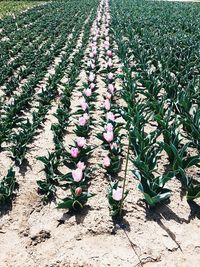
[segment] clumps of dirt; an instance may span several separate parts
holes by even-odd
[[[50,231],[45,230],[41,230],[36,234],[35,234],[30,237],[31,239],[31,243],[30,245],[36,246],[38,244],[44,242],[51,237],[51,235]]]
[[[28,237],[30,232],[30,228],[28,227],[26,227],[26,228],[20,231],[19,234],[21,237]]]

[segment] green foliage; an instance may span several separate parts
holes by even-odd
[[[191,179],[188,186],[187,191],[187,200],[189,201],[193,201],[195,199],[200,197],[200,182],[197,181],[193,179]]]
[[[165,183],[175,176],[179,179],[182,185],[186,189],[188,201],[199,196],[199,184],[187,175],[187,169],[198,165],[200,161],[199,154],[190,156],[190,148],[199,148],[199,108],[200,100],[199,85],[199,61],[198,57],[199,51],[199,39],[196,33],[200,31],[199,9],[197,4],[189,4],[152,1],[127,0],[123,1],[117,0],[111,0],[112,26],[112,32],[118,47],[117,53],[122,63],[122,69],[123,73],[119,75],[123,82],[121,95],[127,106],[120,109],[119,112],[126,122],[126,128],[130,133],[131,149],[133,153],[131,158],[136,169],[135,174],[139,182],[139,189],[143,194],[148,205],[152,206],[170,197],[170,189],[165,188]],[[163,150],[167,153],[170,167],[163,175],[155,176],[161,153]],[[154,128],[151,132],[146,130],[148,126],[153,124]],[[186,12],[188,17],[187,23],[184,19]]]
[[[166,182],[170,180],[174,177],[174,172],[170,172],[164,175],[158,177],[154,177],[154,176],[151,172],[151,176],[147,176],[145,172],[143,166],[143,170],[141,167],[139,171],[135,171],[134,173],[136,177],[139,181],[138,189],[143,193],[146,203],[150,206],[154,206],[159,203],[162,202],[170,197],[171,191],[170,189],[166,188],[164,188]]]
[[[82,192],[81,194],[77,196],[75,192],[76,191],[72,189],[71,192],[72,192],[72,196],[68,197],[63,199],[61,203],[58,204],[57,208],[63,209],[67,209],[71,210],[78,211],[83,208],[83,206],[87,203],[88,199],[94,196],[95,196],[95,194],[86,192]]]
[[[31,8],[35,6],[36,5],[41,4],[46,2],[44,1],[35,1],[25,0],[21,1],[21,0],[8,1],[2,0],[4,1],[0,1],[0,17],[2,17],[19,13],[20,12],[29,8]]]
[[[181,119],[180,119],[183,125],[183,128],[186,132],[188,136],[188,139],[192,140],[193,145],[200,151],[200,116],[200,112],[198,108],[194,109],[192,116],[189,112],[186,112],[181,115]]]
[[[17,184],[15,176],[15,173],[11,167],[8,171],[7,175],[0,181],[0,204],[3,204],[9,201],[13,198],[14,194]]]
[[[49,152],[48,157],[42,156],[44,157],[37,157],[37,160],[41,161],[44,165],[44,167],[43,171],[45,172],[46,178],[45,180],[37,180],[37,184],[39,188],[39,191],[46,196],[47,199],[51,198],[55,192],[56,191],[56,187],[54,186],[58,185],[58,175],[56,175],[57,169],[60,163],[60,162],[57,158],[55,153],[50,153]]]

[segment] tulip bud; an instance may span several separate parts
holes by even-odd
[[[107,156],[103,159],[103,163],[104,167],[109,167],[111,163],[111,161],[109,157]]]
[[[88,89],[84,89],[84,91],[83,91],[86,96],[89,97],[93,94],[92,93],[91,89],[87,88]]]
[[[103,133],[103,136],[105,140],[109,143],[113,141],[114,137],[114,135],[113,131],[108,131],[110,132],[106,131],[108,132]]]
[[[123,197],[122,192],[123,194],[123,189],[118,187],[117,189],[113,189],[112,196],[113,199],[117,201],[123,200],[122,199]]]
[[[115,89],[113,85],[114,84],[108,84],[108,91],[112,94],[113,94]]]
[[[93,83],[92,82],[89,86],[89,87],[92,91],[95,87],[95,84]]]
[[[85,146],[86,144],[86,139],[83,137],[78,137],[76,140],[76,142],[79,148],[80,146],[81,148]]]
[[[81,116],[79,119],[79,125],[81,126],[85,126],[85,125],[87,122],[85,117]]]
[[[80,196],[82,192],[82,188],[81,187],[77,187],[75,190],[75,194],[76,196]]]
[[[91,71],[88,78],[89,83],[90,82],[93,82],[95,80],[95,76]]]
[[[89,119],[90,118],[88,113],[84,113],[83,116],[83,117],[87,122]]]
[[[114,76],[113,73],[108,73],[108,76],[107,76],[109,80],[113,80]]]
[[[106,98],[110,100],[112,96],[111,94],[107,92],[106,94]]]
[[[90,52],[89,56],[90,58],[94,58],[94,53],[92,52]]]
[[[113,132],[113,125],[110,123],[109,123],[105,126],[105,130],[108,132]]]
[[[106,110],[110,110],[111,106],[109,99],[106,99],[104,102],[104,107]]]
[[[77,168],[81,169],[83,172],[85,170],[86,166],[84,163],[84,162],[79,161],[77,164]]]
[[[70,153],[72,157],[73,158],[77,158],[79,153],[78,148],[73,147],[72,149],[71,147]]]
[[[115,120],[115,116],[112,112],[108,112],[106,115],[107,120],[110,120],[114,122]]]
[[[83,177],[83,171],[81,169],[77,168],[77,169],[72,171],[72,177],[75,182],[80,182]]]
[[[109,57],[112,57],[112,52],[113,51],[109,50],[108,49],[107,54]]]

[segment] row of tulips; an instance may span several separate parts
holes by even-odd
[[[88,191],[89,185],[90,175],[92,171],[92,168],[88,166],[88,158],[95,147],[88,145],[87,141],[93,122],[91,115],[94,108],[94,102],[97,96],[96,89],[97,89],[96,82],[96,75],[95,73],[98,69],[97,58],[98,60],[98,45],[99,35],[101,20],[101,16],[103,5],[103,3],[101,2],[98,9],[96,18],[94,22],[93,26],[91,30],[90,50],[87,56],[88,62],[87,60],[86,67],[87,81],[83,84],[82,95],[80,99],[78,110],[73,114],[78,116],[74,131],[76,137],[74,141],[74,145],[71,145],[66,153],[67,162],[68,166],[72,168],[72,171],[62,177],[63,181],[69,186],[71,191],[70,196],[64,198],[62,202],[58,204],[58,208],[66,208],[70,210],[77,210],[81,209],[94,194]]]
[[[68,80],[60,96],[60,102],[58,107],[54,115],[57,119],[57,123],[52,124],[51,130],[53,131],[53,139],[55,147],[53,151],[46,156],[37,157],[44,165],[45,179],[39,180],[37,182],[39,194],[40,193],[44,195],[43,200],[48,201],[55,197],[58,186],[62,187],[62,183],[59,182],[62,180],[62,173],[58,170],[68,159],[68,154],[65,147],[64,140],[65,133],[69,123],[70,113],[71,97],[74,90],[79,79],[79,75],[81,70],[82,64],[82,60],[86,50],[90,35],[90,30],[95,17],[93,14],[89,19],[84,26],[84,29],[82,37],[79,37],[83,40],[75,53],[71,59],[69,70],[67,72]],[[63,68],[64,73],[66,68]]]
[[[120,59],[123,63],[123,84],[122,97],[127,104],[127,108],[121,109],[121,113],[127,123],[127,131],[129,131],[129,145],[134,155],[131,159],[135,167],[134,176],[139,182],[138,188],[142,193],[147,206],[152,207],[162,202],[169,201],[172,192],[167,183],[173,179],[177,179],[181,186],[180,191],[181,199],[185,194],[188,202],[200,197],[200,184],[196,171],[199,166],[200,161],[199,150],[196,154],[194,148],[198,148],[199,133],[198,135],[200,117],[197,111],[199,100],[199,95],[197,78],[196,63],[193,59],[197,53],[195,49],[196,45],[195,37],[192,41],[192,35],[186,36],[181,27],[174,22],[174,18],[180,14],[181,10],[175,6],[168,6],[169,10],[173,9],[174,12],[166,13],[162,6],[159,7],[160,12],[157,12],[159,23],[155,23],[155,16],[151,17],[154,8],[147,3],[144,5],[137,1],[127,1],[127,5],[123,5],[121,1],[113,1],[111,6],[113,14],[112,26],[114,30],[115,39],[118,45],[118,54]],[[161,174],[159,168],[163,159],[163,152],[168,156],[168,163],[162,166],[163,174]],[[163,20],[160,24],[160,19],[164,13],[169,15],[168,20]],[[184,36],[184,43],[177,43],[177,36]],[[191,46],[187,42],[193,42],[194,49],[190,52]],[[188,22],[187,29],[193,29],[193,25]],[[152,130],[148,133],[148,126],[153,126]],[[192,11],[190,17],[195,17]],[[166,39],[159,38],[165,35]],[[149,18],[146,14],[151,14]],[[155,129],[153,125],[157,125]]]
[[[22,27],[19,34],[13,30],[15,23],[11,20],[11,39],[7,38],[8,42],[4,42],[1,52],[3,62],[0,74],[0,83],[4,84],[2,95],[0,102],[1,117],[0,126],[0,147],[9,151],[8,155],[13,159],[8,169],[7,174],[4,178],[0,179],[0,205],[5,202],[9,203],[16,194],[18,188],[15,176],[16,164],[20,169],[27,165],[26,155],[30,149],[29,144],[33,142],[34,138],[45,121],[53,100],[57,97],[58,90],[58,86],[69,65],[69,60],[72,53],[77,46],[77,40],[81,33],[87,40],[89,36],[87,32],[90,28],[95,15],[91,10],[98,6],[96,0],[92,5],[87,0],[78,6],[74,4],[70,7],[63,3],[59,6],[53,3],[49,7],[50,12],[46,12],[44,22],[34,20],[35,27],[31,35],[27,35],[27,30]],[[46,179],[37,181],[39,191],[46,195],[47,197],[52,196],[56,189],[55,185],[58,185],[56,169],[60,162],[57,159],[57,153],[59,146],[63,128],[63,110],[61,106],[56,115],[60,123],[55,126],[55,142],[57,141],[56,153],[51,153],[46,157],[40,157],[44,164],[44,168]],[[52,73],[46,82],[44,87],[41,91],[36,90],[39,85],[44,78],[50,66],[55,68],[55,73]],[[77,69],[76,61],[79,62],[79,57],[82,51],[78,51],[75,63],[73,62],[73,68]],[[52,23],[52,16],[57,23],[57,27],[53,30]],[[22,45],[22,35],[26,36],[24,45]],[[1,22],[5,25],[3,32],[7,29],[7,22]],[[55,58],[60,56],[60,60],[57,65]],[[68,19],[64,18],[63,14],[69,14]],[[33,11],[32,14],[35,18],[37,12]],[[73,71],[69,71],[69,76],[73,74]],[[87,13],[92,13],[89,17]],[[10,51],[9,45],[13,49]],[[77,15],[81,10],[81,14]],[[11,60],[7,59],[11,56]],[[6,35],[10,34],[8,31]],[[31,107],[34,109],[33,113]]]
[[[104,60],[105,64],[103,72],[105,74],[103,79],[107,87],[107,91],[104,97],[104,101],[102,104],[102,108],[103,112],[102,121],[103,133],[99,133],[97,137],[102,140],[102,148],[106,151],[106,155],[103,159],[103,163],[102,166],[105,170],[109,181],[109,188],[107,196],[108,198],[111,214],[111,216],[116,216],[120,213],[123,201],[127,194],[127,192],[124,193],[122,188],[118,185],[119,181],[118,174],[121,169],[122,157],[122,141],[121,143],[122,135],[120,131],[123,125],[117,121],[118,117],[115,107],[114,97],[116,90],[115,85],[115,81],[116,75],[114,74],[116,70],[113,66],[113,59],[114,55],[112,47],[112,41],[109,35],[110,31],[110,17],[108,1],[105,1],[105,19],[104,42]]]

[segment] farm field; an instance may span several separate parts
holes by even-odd
[[[37,5],[40,5],[46,2],[38,1],[11,1],[13,0],[7,1],[8,0],[4,1],[5,0],[1,1],[0,2],[0,18],[3,18],[5,16],[20,13],[18,12],[23,12],[23,11],[33,7]]]
[[[198,267],[200,260],[200,67],[199,51],[200,45],[200,3],[129,0],[70,0],[66,1],[51,1],[27,10],[14,16],[4,16],[0,21],[0,49],[1,53],[0,86],[0,267],[99,267],[109,266],[132,267],[152,266],[165,267]]]

